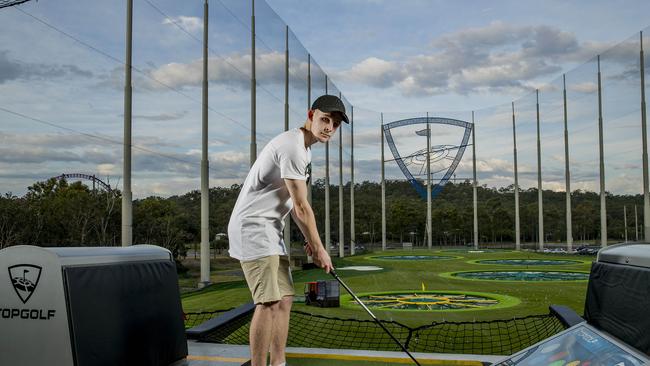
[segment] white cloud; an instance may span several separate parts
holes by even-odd
[[[158,67],[144,70],[145,75],[134,73],[133,78],[134,87],[146,90],[165,90],[169,88],[177,89],[187,87],[201,87],[203,75],[203,59],[197,59],[192,61],[168,63]],[[232,54],[227,56],[217,57],[210,57],[208,61],[208,74],[209,82],[238,88],[244,90],[250,88],[250,73],[251,57],[247,54]],[[256,76],[258,84],[272,84],[283,85],[285,78],[285,54],[278,52],[269,52],[256,54]],[[290,82],[293,87],[306,88],[306,83],[301,79],[307,76],[307,65],[305,61],[291,60]],[[107,84],[115,88],[123,88],[123,67],[117,67],[107,77],[103,84]]]
[[[225,152],[220,152],[211,154],[210,157],[211,161],[215,162],[219,162],[220,165],[231,165],[248,164],[250,161],[249,154],[239,151],[227,151]]]
[[[584,83],[571,84],[566,88],[569,90],[587,94],[591,93],[595,93],[598,89],[598,87],[596,83],[592,82],[582,82]]]
[[[342,79],[348,79],[360,83],[380,88],[392,87],[396,80],[402,79],[404,71],[397,62],[391,62],[374,57],[370,57],[355,65],[350,69],[338,75]]]
[[[513,171],[513,166],[512,162],[506,160],[493,158],[491,159],[483,159],[477,160],[476,168],[478,172],[485,173],[490,172],[499,175],[504,175]],[[467,165],[471,167],[471,163]]]
[[[172,25],[176,24],[180,26],[189,32],[193,32],[198,31],[203,29],[203,20],[197,17],[183,16],[167,18],[163,21],[163,24],[168,25]]]
[[[566,191],[565,188],[566,188],[565,183],[558,181],[544,181],[543,179],[542,184],[542,189],[545,190],[551,190],[557,192],[562,192]]]
[[[107,164],[101,164],[97,165],[97,173],[100,175],[104,176],[115,175],[120,174],[120,167],[114,164],[109,163]]]
[[[552,75],[561,71],[561,65],[565,62],[582,62],[612,45],[600,42],[579,42],[574,34],[547,25],[531,26],[518,26],[506,24],[502,22],[494,22],[484,27],[466,29],[441,36],[431,42],[432,50],[428,53],[414,56],[401,63],[376,57],[367,58],[348,69],[339,73],[340,77],[361,84],[377,88],[387,88],[396,87],[405,96],[429,96],[453,92],[458,94],[524,91],[529,91],[538,87],[540,77]],[[623,45],[608,53],[610,61],[625,62],[631,60],[630,53],[635,45]]]

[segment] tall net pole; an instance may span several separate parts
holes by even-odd
[[[329,253],[331,248],[331,238],[330,215],[330,183],[329,160],[329,150],[330,145],[328,140],[325,145],[325,153],[326,157],[325,162],[325,244],[327,252]],[[329,76],[325,75],[325,94],[328,95],[328,77]]]
[[[131,155],[132,137],[132,79],[131,75],[132,71],[132,48],[133,0],[127,0],[126,40],[125,77],[124,102],[123,163],[123,176],[122,215],[121,220],[122,228],[121,236],[122,246],[128,246],[132,245],[132,202],[131,179],[131,168],[132,159]]]
[[[625,229],[625,241],[627,244],[627,208],[624,204],[623,207],[623,226]]]
[[[256,160],[257,153],[256,136],[256,48],[255,39],[256,35],[255,28],[255,0],[251,0],[251,91],[251,131],[250,154],[250,166],[252,166]]]
[[[643,41],[643,32],[640,32],[640,69],[641,91],[641,113],[642,135],[642,146],[643,150],[642,154],[643,168],[643,190],[644,194],[643,217],[643,234],[645,242],[650,242],[650,197],[649,186],[648,163],[647,140],[646,110],[645,89],[645,75]]]
[[[543,189],[542,185],[541,164],[541,148],[540,125],[539,102],[539,91],[537,88],[536,93],[536,100],[537,142],[537,156],[538,178],[538,237],[539,249],[541,252],[544,248],[544,236],[543,213]]]
[[[308,54],[307,73],[307,110],[311,110],[311,56],[312,55]],[[310,178],[308,184],[307,190],[308,196],[308,201],[311,207],[312,205],[312,190],[313,172],[313,168],[310,172]],[[309,255],[307,257],[307,263],[313,263],[313,257]]]
[[[520,218],[519,192],[518,175],[517,150],[516,139],[516,124],[515,109],[514,102],[512,102],[512,115],[513,137],[513,144],[514,166],[514,187],[515,209],[515,246],[517,251],[521,251]]]
[[[204,0],[204,21],[203,44],[203,56],[202,107],[202,149],[201,172],[201,278],[200,287],[204,287],[210,284],[210,272],[209,219],[209,172],[208,149],[208,13],[208,0]]]
[[[570,176],[570,169],[568,131],[567,104],[566,79],[566,75],[563,73],[563,101],[564,123],[564,134],[565,156],[565,178],[566,212],[566,228],[567,248],[567,252],[571,252],[573,244],[572,229],[572,218],[571,199]]]
[[[343,187],[343,148],[342,150],[343,142],[343,127],[341,124],[339,127],[339,257],[343,258],[345,256],[344,243],[344,222]],[[343,98],[339,91],[339,99]]]
[[[307,73],[307,110],[311,110],[311,56],[312,55],[308,54]],[[308,183],[308,201],[311,207],[312,203],[312,191],[313,171]],[[307,258],[311,259],[311,255]]]
[[[284,131],[288,131],[289,127],[289,28],[287,24],[285,27],[285,91],[284,95],[285,99],[284,104]],[[289,215],[286,215],[284,223],[284,228],[283,239],[286,247],[289,260],[291,260],[291,247],[290,228],[291,220]]]
[[[432,219],[431,192],[431,173],[430,169],[431,157],[431,140],[429,118],[428,112],[427,114],[427,162],[426,160],[427,166],[426,170],[427,176],[427,239],[427,245],[429,250],[433,249],[432,248]]]
[[[382,251],[386,251],[386,203],[385,174],[385,169],[384,146],[384,134],[383,117],[383,113],[381,113],[380,137],[381,139],[381,193],[382,215],[382,219],[381,223],[382,227]]]
[[[597,56],[598,70],[598,117],[599,139],[599,143],[600,183],[600,213],[601,247],[607,247],[607,228],[606,205],[605,180],[604,152],[603,133],[602,101],[602,90],[600,64],[600,55]]]
[[[350,246],[351,250],[351,255],[355,255],[356,236],[355,235],[355,210],[354,191],[355,187],[354,182],[354,108],[355,107],[351,106],[351,116],[350,125],[351,131],[350,135],[351,143],[350,150],[351,148],[351,157],[350,162],[351,172],[350,195],[350,202],[351,207],[350,212],[350,230],[351,242]]]
[[[472,136],[473,168],[473,226],[474,248],[478,250],[479,246],[478,219],[477,194],[477,188],[478,184],[476,170],[476,147],[475,134],[476,130],[474,118],[474,111],[472,111]]]
[[[634,233],[635,241],[639,241],[639,225],[637,220],[637,216],[636,205],[634,205]]]

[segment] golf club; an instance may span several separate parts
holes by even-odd
[[[420,364],[414,357],[406,348],[380,321],[353,292],[340,278],[337,274],[333,267],[330,271],[330,273],[347,291],[366,311],[383,330],[393,339],[410,358],[414,361],[416,365],[420,366]]]

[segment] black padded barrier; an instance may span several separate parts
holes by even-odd
[[[173,261],[145,261],[111,264],[67,267],[63,269],[74,357],[76,366],[107,366],[124,365],[129,366],[168,365],[187,356],[188,351],[184,330],[183,316],[178,288],[176,269]]]
[[[590,325],[609,333],[640,351],[650,355],[650,268],[600,262],[594,262],[591,269],[585,305],[585,317]]]

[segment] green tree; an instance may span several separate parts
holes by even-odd
[[[135,201],[133,213],[134,217],[134,223],[133,232],[134,242],[140,244],[153,244],[161,246],[170,250],[175,258],[186,255],[185,244],[189,236],[183,225],[186,221],[185,217],[187,214],[182,211],[176,203],[170,200],[157,197],[150,197],[145,199]]]

